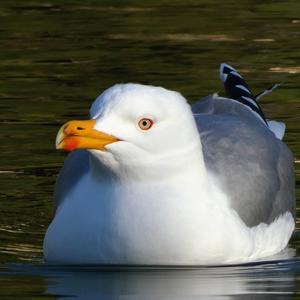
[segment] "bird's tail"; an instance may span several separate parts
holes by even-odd
[[[226,94],[229,98],[233,99],[247,106],[258,115],[267,126],[268,126],[265,116],[260,106],[257,101],[258,98],[265,94],[265,92],[260,93],[257,97],[253,95],[243,77],[238,73],[236,69],[227,64],[223,63],[220,66],[220,78],[224,85]]]

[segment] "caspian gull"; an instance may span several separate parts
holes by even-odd
[[[293,165],[293,156],[281,139],[284,133],[284,124],[266,119],[255,98],[239,73],[228,65],[222,63],[220,72],[229,98],[224,98],[214,94],[196,102],[192,108],[181,94],[163,88],[136,84],[117,84],[103,92],[95,101],[90,110],[91,121],[71,121],[62,126],[57,137],[57,148],[71,151],[58,178],[55,191],[56,213],[47,231],[44,242],[44,255],[47,262],[67,264],[176,265],[208,265],[250,262],[273,255],[286,247],[295,226],[295,199]]]

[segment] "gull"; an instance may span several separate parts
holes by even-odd
[[[239,264],[265,259],[283,250],[287,245],[295,226],[295,201],[293,155],[282,140],[285,129],[284,123],[266,119],[257,99],[272,90],[271,88],[255,97],[241,75],[232,67],[227,64],[221,64],[220,73],[228,98],[213,94],[198,101],[191,107],[181,94],[164,88],[137,84],[117,84],[109,88],[96,98],[90,109],[90,120],[70,121],[63,125],[57,134],[56,147],[70,152],[58,177],[55,189],[55,215],[46,233],[44,241],[44,257],[46,262],[62,264],[146,265],[160,265],[185,266]]]

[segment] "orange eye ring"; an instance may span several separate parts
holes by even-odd
[[[145,130],[149,130],[151,128],[154,123],[151,119],[147,118],[143,118],[139,120],[138,125],[140,129]]]

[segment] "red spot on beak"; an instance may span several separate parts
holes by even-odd
[[[63,149],[67,151],[72,151],[78,148],[79,141],[75,140],[77,139],[71,138],[66,138],[64,141]]]

